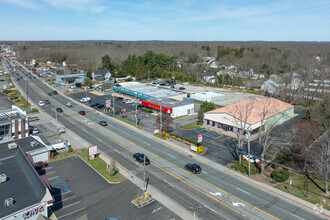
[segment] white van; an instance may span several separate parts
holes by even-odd
[[[80,102],[84,102],[91,101],[91,98],[89,97],[85,97],[81,99]]]

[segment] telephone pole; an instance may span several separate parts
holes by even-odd
[[[115,101],[114,96],[115,98],[114,92],[114,88],[112,92],[113,102],[113,117],[115,117]]]
[[[162,138],[162,107],[160,104],[160,135]]]
[[[137,103],[135,103],[135,108],[136,106],[135,112],[136,122],[136,126],[137,128],[138,121],[137,108]]]

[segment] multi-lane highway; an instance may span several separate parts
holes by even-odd
[[[133,161],[132,154],[138,152],[144,153],[151,159],[151,164],[147,166],[147,175],[150,179],[151,185],[188,210],[191,207],[201,206],[195,214],[202,219],[320,219],[324,218],[302,208],[254,187],[221,171],[220,166],[204,159],[199,161],[199,157],[192,157],[187,154],[177,151],[158,141],[142,131],[118,123],[112,118],[91,109],[78,103],[74,103],[73,107],[69,108],[64,104],[70,101],[67,97],[60,94],[49,96],[47,95],[52,89],[39,80],[34,78],[28,79],[25,75],[26,70],[23,70],[23,80],[15,82],[25,91],[29,80],[29,96],[36,100],[43,100],[48,99],[52,103],[42,107],[43,111],[55,117],[55,107],[61,107],[65,112],[56,114],[59,122],[83,138],[90,143],[96,144],[101,150],[139,178],[143,178],[142,168]],[[198,163],[202,168],[202,173],[195,175],[185,170],[184,165],[188,163]],[[108,126],[104,127],[97,124],[101,120],[107,120]],[[77,113],[82,110],[88,113],[83,116]],[[15,72],[13,79],[18,78]]]

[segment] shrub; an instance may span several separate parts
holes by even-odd
[[[12,92],[12,90],[9,90],[5,89],[4,88],[3,93],[7,94]]]
[[[73,150],[71,146],[68,148],[68,152],[73,152]]]
[[[272,163],[271,168],[276,169],[278,168],[278,165],[274,164],[273,165]]]
[[[288,171],[284,170],[275,170],[271,173],[271,177],[277,181],[278,182],[283,182],[287,180],[289,178],[290,174]]]
[[[10,95],[16,95],[16,93],[12,92],[10,92],[6,94]]]
[[[178,136],[180,135],[172,134],[171,133],[172,138],[174,135],[178,141],[178,138],[182,140],[185,140],[192,144],[197,145],[198,143],[197,142],[184,137]]]
[[[154,111],[152,109],[144,107],[142,107],[141,110],[149,113],[152,113]]]
[[[17,99],[13,99],[14,102],[19,102],[21,100]]]
[[[204,151],[203,146],[198,146],[198,149],[197,149],[199,153],[203,153]]]
[[[245,174],[249,173],[248,172],[244,166],[237,163],[235,163],[231,165],[231,169],[232,168],[236,170],[238,170],[242,173]]]
[[[19,106],[24,107],[26,107],[26,105],[22,103],[20,104],[19,105]]]

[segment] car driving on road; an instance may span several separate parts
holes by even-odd
[[[63,113],[63,109],[59,107],[55,109],[57,110],[56,111],[61,113],[62,111]]]
[[[98,122],[100,123],[99,124],[103,126],[107,126],[107,122],[103,120]]]
[[[40,106],[44,106],[46,104],[42,101],[39,101],[38,104]]]
[[[69,101],[66,105],[66,106],[71,107],[72,107],[72,103],[70,102]]]
[[[201,173],[201,167],[197,164],[192,164],[190,163],[185,165],[185,169],[190,171],[196,174]]]
[[[86,115],[86,112],[84,111],[79,111],[79,114],[84,115]]]
[[[145,165],[151,164],[150,163],[150,161],[148,157],[141,153],[136,153],[134,154],[133,155],[133,159],[134,159],[139,162],[143,164],[144,162],[144,156],[145,158]]]

